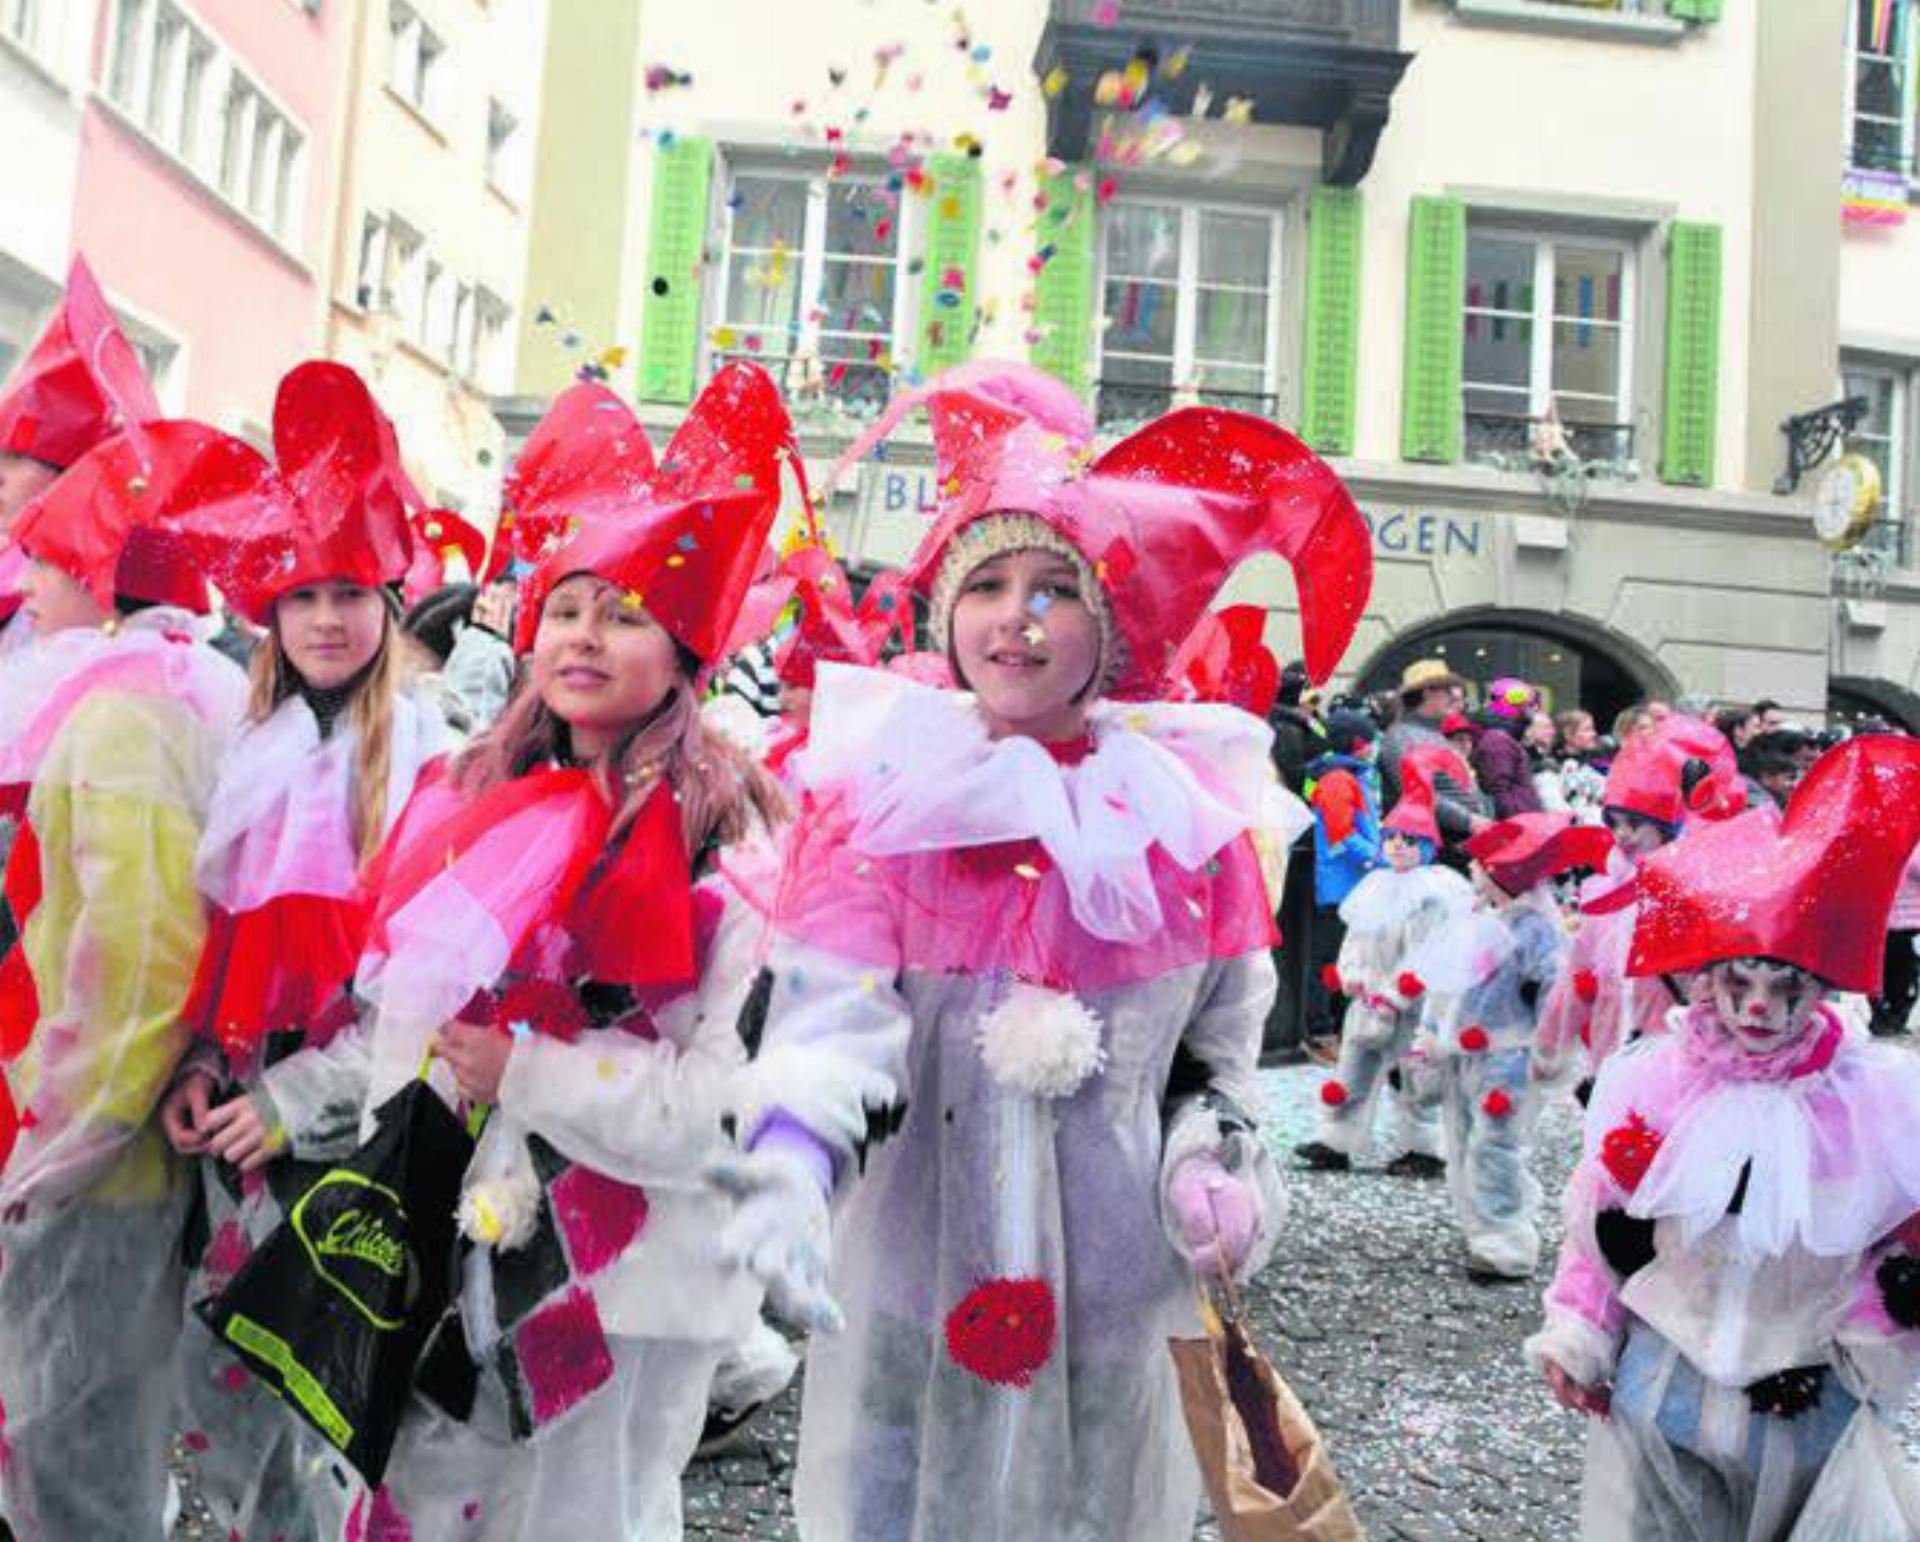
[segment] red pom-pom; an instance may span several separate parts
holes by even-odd
[[[1662,1140],[1661,1133],[1649,1126],[1639,1113],[1630,1111],[1626,1123],[1607,1132],[1601,1143],[1600,1160],[1620,1188],[1629,1193],[1636,1190],[1658,1153]]]
[[[1344,1084],[1336,1080],[1328,1080],[1321,1085],[1319,1095],[1321,1102],[1329,1108],[1338,1108],[1348,1101],[1349,1094]]]
[[[1487,1031],[1482,1025],[1474,1024],[1461,1031],[1458,1040],[1461,1049],[1474,1053],[1483,1052],[1489,1048],[1491,1040]]]
[[[1581,1002],[1592,1003],[1597,999],[1599,992],[1599,982],[1595,973],[1588,969],[1580,969],[1573,974],[1571,983],[1575,995]]]
[[[1025,1388],[1049,1358],[1055,1341],[1057,1317],[1053,1293],[1045,1280],[1037,1278],[996,1278],[977,1286],[948,1315],[945,1326],[949,1355],[957,1365],[991,1384]]]
[[[1482,1103],[1482,1111],[1491,1118],[1502,1119],[1508,1117],[1513,1111],[1513,1101],[1504,1089],[1496,1088],[1487,1094]]]
[[[1396,983],[1398,993],[1409,1002],[1425,993],[1426,987],[1425,982],[1413,971],[1404,971],[1398,978]]]
[[[1325,989],[1330,993],[1339,994],[1344,991],[1344,983],[1336,965],[1332,964],[1326,964],[1321,971],[1321,981]]]

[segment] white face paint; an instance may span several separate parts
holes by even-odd
[[[1801,1037],[1815,1020],[1814,1010],[1826,993],[1824,984],[1810,973],[1795,966],[1761,959],[1745,958],[1714,963],[1702,973],[1703,994],[1710,999],[1725,1031],[1749,1054],[1764,1055],[1779,1050]]]

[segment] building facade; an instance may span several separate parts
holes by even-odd
[[[322,349],[325,286],[334,215],[332,203],[351,41],[348,5],[287,0],[99,0],[99,5],[41,6],[43,14],[93,19],[69,240],[92,263],[154,372],[164,406],[259,439],[266,433],[277,378],[293,363]]]
[[[1851,0],[1848,7],[1727,5],[1711,0],[1019,0],[888,14],[845,0],[794,10],[718,0],[702,7],[614,6],[626,69],[601,53],[589,116],[550,148],[570,156],[551,219],[537,206],[534,248],[566,302],[522,329],[519,419],[582,366],[606,370],[665,425],[719,360],[756,357],[784,380],[810,450],[825,463],[900,384],[972,355],[1029,358],[1089,392],[1112,432],[1182,401],[1208,400],[1277,416],[1337,461],[1371,519],[1378,563],[1375,597],[1345,668],[1348,683],[1389,685],[1412,656],[1443,655],[1472,677],[1519,672],[1604,715],[1644,696],[1773,697],[1808,717],[1857,702],[1862,679],[1912,692],[1920,615],[1900,562],[1861,584],[1813,533],[1820,468],[1788,474],[1858,370],[1881,369],[1900,426],[1877,441],[1911,472],[1917,251],[1905,226],[1860,227],[1833,146],[1889,132],[1912,185],[1911,0]],[[837,494],[828,517],[855,554],[885,562],[910,550],[934,496],[919,435]],[[1278,562],[1251,569],[1233,596],[1268,605],[1275,648],[1293,647],[1295,596]],[[1861,60],[1860,27],[1892,11],[1901,30],[1868,43],[1901,59],[1893,129],[1876,124],[1888,90]],[[565,243],[591,217],[592,241]]]
[[[1836,701],[1845,710],[1885,712],[1920,730],[1920,393],[1920,210],[1920,178],[1916,177],[1916,125],[1920,123],[1920,7],[1911,0],[1848,0],[1846,52],[1842,69],[1846,97],[1844,207],[1839,316],[1841,387],[1835,394],[1860,404],[1846,435],[1845,449],[1868,457],[1879,470],[1880,496],[1877,517],[1858,546],[1836,556],[1832,648]]]
[[[363,0],[356,6],[347,116],[350,129],[336,183],[326,325],[328,353],[362,370],[399,426],[408,467],[427,496],[489,527],[497,502],[503,444],[490,400],[511,387],[526,277],[528,214],[548,14],[543,0]]]
[[[86,104],[92,21],[82,9],[19,1],[0,7],[0,142],[9,146],[6,184],[0,200],[0,379],[5,376],[35,337],[58,296],[68,258],[80,144],[80,127]]]

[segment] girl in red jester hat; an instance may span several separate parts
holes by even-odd
[[[1371,1141],[1375,1107],[1384,1090],[1390,1112],[1390,1144],[1395,1152],[1386,1169],[1396,1176],[1435,1177],[1443,1170],[1440,1128],[1424,1050],[1418,1042],[1422,997],[1427,985],[1413,963],[1423,948],[1470,907],[1473,892],[1464,877],[1434,861],[1441,839],[1434,806],[1435,776],[1445,774],[1463,788],[1473,785],[1467,763],[1447,745],[1416,745],[1402,760],[1400,799],[1383,820],[1382,852],[1388,864],[1367,874],[1340,905],[1346,935],[1325,983],[1350,997],[1335,1077],[1322,1085],[1319,1125],[1314,1139],[1297,1147],[1295,1154],[1312,1167],[1343,1172]]]
[[[1421,1006],[1426,1075],[1420,1081],[1438,1101],[1449,1185],[1466,1246],[1469,1272],[1479,1278],[1527,1278],[1538,1263],[1540,1240],[1536,1218],[1542,1190],[1528,1168],[1528,1145],[1539,1102],[1531,1073],[1531,1047],[1540,998],[1564,961],[1568,937],[1552,888],[1552,878],[1570,869],[1603,865],[1613,843],[1604,829],[1576,824],[1568,813],[1523,813],[1484,827],[1466,841],[1476,902],[1436,932],[1411,960],[1413,969],[1427,986]]]
[[[5,1414],[0,1506],[23,1540],[65,1542],[161,1535],[181,1293],[180,1236],[191,1185],[153,1115],[191,1035],[180,1018],[208,925],[193,869],[221,752],[241,713],[244,676],[195,636],[210,598],[200,568],[161,529],[169,518],[260,497],[271,470],[249,446],[196,423],[138,425],[87,452],[22,513],[14,534],[28,560],[23,611],[39,637],[0,666],[0,784],[22,819],[8,859],[0,937],[0,1396]]]
[[[1280,1177],[1254,1129],[1256,1056],[1273,987],[1270,912],[1250,834],[1307,822],[1270,775],[1265,726],[1222,703],[1165,703],[1177,652],[1238,563],[1259,549],[1285,555],[1299,574],[1307,662],[1324,677],[1351,636],[1371,583],[1366,526],[1332,471],[1274,424],[1214,408],[1178,410],[1099,455],[1086,409],[1049,376],[985,361],[951,373],[897,403],[848,459],[866,453],[915,404],[929,411],[943,498],[909,571],[960,689],[923,685],[903,674],[822,664],[798,776],[807,796],[779,901],[768,1029],[739,1126],[786,1210],[742,1211],[734,1244],[778,1247],[803,1197],[816,1224],[837,1192],[832,1288],[850,1326],[810,1347],[795,1495],[800,1531],[811,1542],[890,1542],[1071,1537],[1168,1542],[1190,1535],[1199,1494],[1165,1339],[1197,1330],[1194,1272],[1249,1274],[1267,1257],[1283,1215]]]
[[[1584,1145],[1566,1200],[1566,1242],[1529,1355],[1564,1405],[1595,1416],[1590,1428],[1581,1535],[1590,1542],[1852,1542],[1920,1536],[1920,1495],[1885,1421],[1911,1397],[1920,1356],[1920,1061],[1847,1028],[1831,1003],[1835,992],[1872,992],[1879,980],[1885,923],[1906,858],[1920,834],[1920,741],[1862,736],[1825,755],[1798,787],[1783,817],[1767,806],[1703,828],[1647,857],[1638,868],[1639,910],[1626,968],[1633,977],[1680,976],[1691,981],[1690,1004],[1667,1033],[1622,1047],[1603,1065],[1587,1112]]]
[[[199,1161],[200,1203],[188,1232],[189,1281],[183,1347],[181,1420],[197,1491],[223,1536],[334,1539],[346,1517],[345,1487],[321,1473],[326,1449],[213,1338],[192,1308],[219,1295],[256,1246],[278,1226],[312,1163],[345,1157],[357,1145],[368,1058],[349,989],[366,933],[359,872],[387,834],[422,773],[448,749],[449,737],[435,705],[398,687],[397,608],[391,592],[416,559],[414,524],[420,498],[405,477],[392,427],[358,376],[342,365],[312,361],[282,381],[273,413],[278,486],[232,522],[221,583],[228,602],[264,631],[253,657],[248,719],[223,760],[195,865],[214,922],[184,1016],[198,1035],[160,1111],[174,1149]]]
[[[528,443],[508,487],[509,539],[534,570],[523,589],[518,641],[529,675],[499,721],[416,793],[375,867],[372,930],[355,985],[371,1009],[369,1118],[433,1056],[432,1084],[462,1108],[491,1107],[460,1201],[462,1292],[430,1339],[383,1487],[356,1505],[346,1536],[433,1542],[673,1542],[681,1535],[679,1475],[700,1436],[714,1364],[755,1322],[764,1280],[714,1248],[739,1198],[704,1177],[725,1144],[724,1116],[745,1055],[734,1025],[754,976],[758,915],[730,900],[715,858],[783,803],[770,778],[701,728],[698,683],[722,651],[778,506],[783,461],[798,461],[786,412],[764,371],[736,364],[716,374],[657,463],[633,414],[606,388],[581,383],[559,397]],[[795,1268],[785,1302],[803,1319],[819,1288]]]

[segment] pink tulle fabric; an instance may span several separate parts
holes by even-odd
[[[130,619],[114,635],[95,628],[71,628],[40,639],[36,646],[10,655],[0,671],[0,787],[37,781],[41,765],[62,724],[77,706],[98,691],[177,698],[201,721],[226,722],[239,712],[245,679],[229,662],[196,643],[184,613],[156,609]]]
[[[1563,972],[1556,981],[1543,1007],[1535,1050],[1544,1064],[1557,1067],[1582,1054],[1587,1075],[1594,1075],[1623,1041],[1665,1033],[1668,1013],[1678,1003],[1660,977],[1629,977],[1625,972],[1638,906],[1630,903],[1617,911],[1584,914],[1574,935]],[[1613,886],[1608,878],[1589,881],[1588,889]]]
[[[777,908],[787,935],[827,954],[889,971],[902,965],[939,974],[977,974],[1003,970],[1015,977],[1089,993],[1130,987],[1199,962],[1236,957],[1273,945],[1276,937],[1256,853],[1243,835],[1196,871],[1183,870],[1157,848],[1149,858],[1163,926],[1140,942],[1117,943],[1091,935],[1074,917],[1067,885],[1035,841],[886,857],[870,857],[853,844],[854,816],[843,800],[811,803],[791,836]]]
[[[1920,1208],[1920,1064],[1914,1057],[1847,1033],[1831,1007],[1818,1007],[1806,1031],[1786,1048],[1765,1056],[1747,1054],[1726,1034],[1710,1004],[1690,1007],[1673,1034],[1611,1061],[1596,1086],[1586,1128],[1590,1157],[1608,1133],[1637,1114],[1661,1136],[1659,1150],[1627,1204],[1635,1216],[1677,1219],[1690,1245],[1725,1218],[1744,1171],[1747,1180],[1735,1234],[1743,1250],[1776,1256],[1795,1242],[1817,1256],[1836,1257],[1864,1251],[1881,1242]]]

